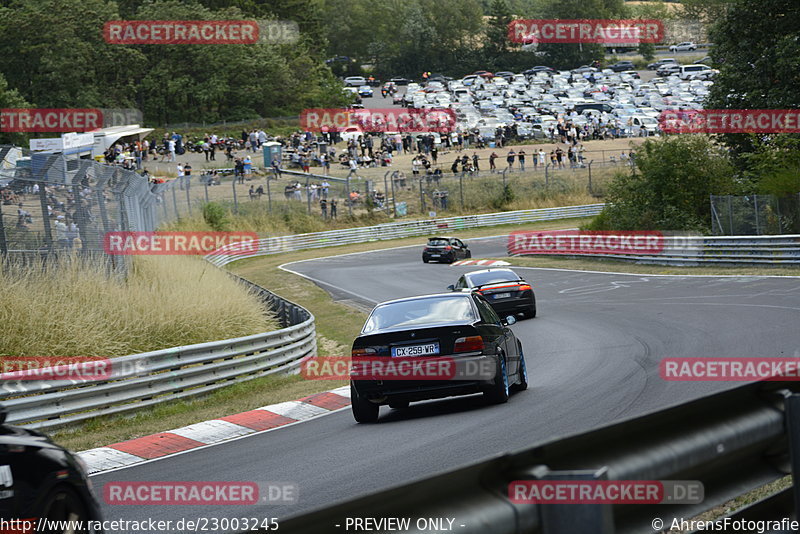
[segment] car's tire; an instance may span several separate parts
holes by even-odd
[[[378,420],[379,410],[379,405],[373,403],[359,396],[353,385],[351,383],[351,406],[354,418],[359,423],[374,423]]]
[[[535,318],[537,314],[537,309],[535,297],[536,296],[532,297],[532,304],[528,311],[525,312],[525,315],[529,318]]]
[[[390,402],[389,404],[390,408],[400,410],[405,409],[409,407],[409,402],[407,401],[399,401],[397,402]]]
[[[75,490],[68,486],[64,485],[60,485],[51,490],[43,502],[41,517],[49,519],[53,521],[79,521],[84,523],[89,519],[86,507],[80,497]],[[59,529],[46,530],[47,534],[61,534],[68,531]],[[70,530],[67,532],[85,533],[89,530],[83,529],[79,531]]]
[[[490,404],[502,404],[508,401],[510,390],[506,363],[504,355],[501,352],[498,356],[498,361],[495,382],[490,388],[484,392],[484,399]]]
[[[429,263],[430,260],[428,258],[424,257],[423,257],[422,261],[425,263]]]
[[[467,250],[465,255],[465,259],[466,258],[468,259],[472,257],[471,251],[469,250]]]
[[[518,340],[518,347],[520,358],[520,365],[518,374],[519,382],[515,384],[512,388],[514,392],[524,391],[528,389],[528,376],[526,364],[522,345]]]

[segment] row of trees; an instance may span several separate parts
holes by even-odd
[[[313,0],[283,0],[279,2],[259,2],[255,0],[157,0],[8,0],[0,3],[0,107],[74,107],[138,108],[143,111],[147,124],[158,125],[179,122],[210,122],[258,117],[295,115],[304,107],[336,106],[345,103],[340,84],[324,63],[326,44],[320,37],[322,30],[321,2]],[[105,21],[123,19],[153,20],[286,19],[300,23],[301,39],[295,44],[215,45],[111,45],[103,40],[102,29]],[[15,141],[14,136],[0,133],[1,142]]]
[[[711,136],[673,136],[657,141],[649,141],[638,151],[634,173],[620,175],[612,185],[608,199],[609,206],[594,223],[593,228],[625,230],[650,229],[707,231],[710,227],[709,195],[736,195],[769,194],[780,199],[800,194],[800,134],[730,134]],[[715,45],[710,54],[720,70],[704,106],[709,109],[797,109],[800,104],[797,91],[800,81],[800,4],[795,0],[688,0],[700,17],[715,21],[709,32]]]

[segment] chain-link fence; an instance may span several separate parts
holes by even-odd
[[[15,147],[1,146],[0,153],[3,159],[0,171],[0,249],[3,254],[13,254],[19,257],[42,257],[67,252],[87,255],[104,252],[104,236],[110,231],[155,231],[160,224],[177,217],[178,209],[165,209],[171,191],[180,185],[175,181],[158,184],[151,183],[147,177],[118,165],[109,165],[86,159],[72,159],[61,154],[31,153]],[[118,257],[108,256],[112,264],[122,263]]]
[[[728,195],[718,196],[711,195],[712,235],[761,235],[800,234],[800,193],[780,198],[770,195],[732,196]]]

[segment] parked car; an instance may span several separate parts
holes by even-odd
[[[674,64],[667,64],[658,68],[656,72],[658,76],[664,77],[668,77],[679,72],[682,65]]]
[[[362,376],[351,378],[351,408],[357,423],[372,423],[377,421],[381,404],[397,409],[404,409],[412,402],[482,392],[487,402],[497,404],[506,402],[512,390],[525,390],[528,386],[528,375],[522,345],[508,326],[517,322],[513,316],[501,319],[481,294],[476,292],[451,293],[412,297],[380,303],[373,309],[359,335],[354,341],[351,353],[354,365],[360,359],[367,358],[379,361],[384,358],[398,366],[404,358],[427,359],[449,358],[457,367],[466,365],[490,372],[468,373],[462,376],[387,379]]]
[[[623,61],[619,61],[609,67],[613,72],[622,72],[624,71],[635,70],[635,65],[631,61],[625,60]]]
[[[471,258],[471,252],[466,244],[459,239],[451,237],[430,237],[422,253],[422,259],[424,263],[428,263],[432,261],[451,263],[460,259]]]
[[[362,86],[367,85],[367,79],[362,76],[352,76],[344,79],[344,85],[347,87],[358,87]]]
[[[78,456],[51,441],[47,436],[35,430],[21,428],[5,424],[8,411],[0,405],[0,519],[24,519],[35,520],[46,518],[55,521],[102,521],[99,506],[92,492],[85,466]],[[23,532],[15,529],[8,530],[2,532]],[[91,531],[80,529],[81,534]],[[79,532],[66,529],[62,532]]]
[[[661,67],[668,64],[676,64],[679,62],[674,58],[663,58],[647,65],[648,70],[656,70]]]
[[[677,44],[669,46],[669,50],[672,52],[689,51],[693,51],[697,49],[697,45],[693,42],[682,42]]]
[[[455,284],[447,287],[452,291],[476,291],[483,295],[498,314],[502,316],[516,314],[531,318],[535,317],[537,313],[535,295],[531,284],[527,282],[514,271],[507,268],[494,268],[469,272],[461,276]]]
[[[679,68],[678,75],[680,79],[684,80],[688,80],[692,79],[696,76],[704,77],[709,76],[712,69],[706,65],[700,64],[695,64],[691,65],[684,65]]]
[[[402,77],[394,77],[389,80],[399,86],[406,86],[413,81],[409,79]]]

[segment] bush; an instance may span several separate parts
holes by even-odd
[[[646,141],[639,149],[635,157],[636,165],[633,172],[621,171],[612,180],[607,199],[608,205],[588,228],[594,230],[685,230],[706,232],[710,226],[710,195],[733,194],[736,190],[733,167],[727,154],[705,136],[695,135],[681,135]]]
[[[227,231],[229,227],[229,222],[226,211],[221,205],[215,202],[209,202],[203,206],[203,217],[205,221],[210,227],[216,231]]]

